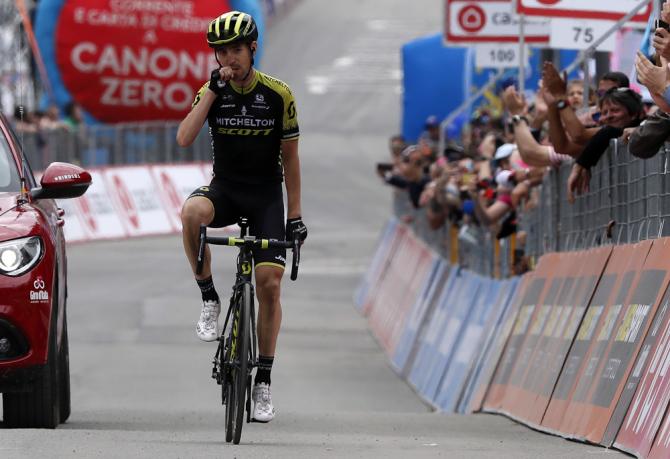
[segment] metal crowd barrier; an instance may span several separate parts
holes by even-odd
[[[512,276],[513,255],[516,241],[515,237],[498,240],[493,233],[477,225],[473,224],[457,227],[448,222],[436,231],[430,228],[424,208],[414,209],[411,205],[406,193],[393,190],[393,211],[396,216],[410,226],[416,235],[424,241],[428,246],[445,259],[464,268],[488,277],[505,278]]]
[[[126,124],[82,126],[75,130],[70,130],[63,128],[32,133],[28,132],[17,132],[17,136],[33,169],[42,171],[50,162],[63,161],[77,164],[87,167],[103,165],[180,162],[211,160],[211,143],[206,127],[202,130],[192,145],[187,148],[181,148],[175,142],[178,123],[157,122]]]
[[[670,152],[664,147],[653,157],[645,160],[630,156],[626,146],[615,140],[598,164],[593,167],[589,191],[570,204],[567,199],[567,181],[573,164],[564,164],[561,168],[551,170],[539,189],[539,203],[534,209],[520,213],[519,229],[527,233],[525,246],[517,246],[515,237],[498,240],[486,229],[474,225],[458,228],[446,226],[436,231],[429,229],[422,209],[414,210],[411,225],[414,231],[435,250],[447,259],[482,275],[494,277],[507,277],[513,274],[514,250],[519,247],[535,260],[544,253],[582,250],[609,244],[635,243],[643,240],[670,236]],[[408,203],[404,207],[397,202],[408,198],[404,195],[396,193],[394,213],[399,216],[410,214]]]
[[[670,185],[668,181],[670,174],[668,151],[664,147],[653,157],[645,160],[634,157],[629,154],[626,146],[615,140],[601,160],[592,170],[592,177],[589,192],[577,198],[574,204],[567,203],[567,181],[572,165],[565,164],[560,169],[552,171],[542,184],[540,205],[534,211],[527,214],[529,233],[527,252],[537,256],[548,251],[565,251],[580,250],[607,244],[635,243],[642,240],[658,238],[670,235],[670,225],[665,224],[670,215]]]

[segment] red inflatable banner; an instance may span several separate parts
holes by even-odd
[[[56,32],[56,58],[64,84],[78,103],[100,121],[108,123],[150,120],[175,120],[183,118],[189,110],[196,91],[208,80],[211,72],[217,65],[212,51],[206,46],[205,34],[210,20],[231,9],[228,0],[205,1],[181,0],[67,0],[63,5]]]

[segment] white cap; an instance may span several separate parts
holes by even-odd
[[[509,157],[516,148],[516,144],[506,143],[497,148],[494,158],[496,160],[498,160],[503,159]]]

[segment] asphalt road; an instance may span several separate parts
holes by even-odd
[[[400,106],[399,45],[410,38],[440,31],[441,0],[403,1],[305,0],[270,31],[263,69],[290,83],[297,98],[302,131],[301,144],[305,219],[310,231],[298,283],[286,280],[283,293],[284,317],[273,374],[273,395],[278,415],[270,425],[245,425],[241,445],[235,447],[224,442],[223,409],[219,403],[219,387],[209,378],[215,345],[198,341],[193,329],[199,313],[199,293],[188,269],[178,236],[76,245],[69,248],[70,301],[69,306],[73,412],[70,421],[56,430],[0,430],[0,458],[69,457],[154,458],[288,457],[293,458],[385,457],[562,458],[621,456],[616,452],[579,444],[536,432],[496,415],[450,416],[432,413],[390,369],[383,354],[367,330],[365,320],[354,310],[351,298],[373,250],[377,235],[390,211],[390,193],[373,176],[373,163],[385,159],[387,138],[399,128]],[[216,247],[215,281],[222,296],[230,290],[234,252]]]

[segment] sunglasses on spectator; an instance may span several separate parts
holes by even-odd
[[[630,88],[628,87],[614,87],[616,88],[611,88],[607,90],[598,89],[596,92],[598,98],[602,98],[605,94],[617,92],[620,93],[631,91],[635,92]]]

